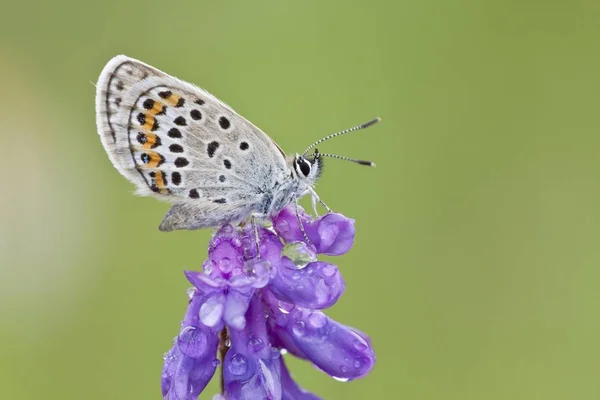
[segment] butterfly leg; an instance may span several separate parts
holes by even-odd
[[[298,199],[296,196],[295,203],[295,207],[296,215],[299,225],[299,227],[303,235],[305,240],[308,244],[313,245],[308,236],[304,228],[303,223],[300,217],[299,212],[299,206]]]
[[[256,218],[254,215],[251,218],[255,236],[255,241],[257,256],[257,257],[260,261],[261,256],[260,255],[260,243],[259,239],[257,223]]]
[[[316,208],[316,203],[317,201],[326,209],[328,214],[329,213],[333,211],[319,198],[319,197],[315,190],[311,187],[307,189],[310,194],[311,194],[312,198],[312,203],[314,212],[317,217],[318,215]]]

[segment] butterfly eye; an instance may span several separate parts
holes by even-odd
[[[297,166],[305,177],[306,177],[310,174],[311,168],[310,164],[306,159],[302,158],[298,158],[296,162]]]

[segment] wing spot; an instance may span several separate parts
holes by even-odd
[[[198,191],[195,189],[191,189],[189,192],[189,197],[194,199],[198,199],[200,197]]]
[[[172,144],[169,146],[169,150],[174,153],[181,153],[183,152],[183,148],[181,145],[177,144]]]
[[[124,85],[122,81],[117,81],[116,84],[116,89],[120,91],[122,91],[124,89]]]
[[[152,125],[151,130],[151,131],[155,131],[158,130],[159,126],[158,120],[155,117]]]
[[[224,204],[226,203],[226,199],[224,198],[219,198],[221,199],[217,199],[212,202],[220,204]]]
[[[224,175],[220,175],[219,177],[219,181],[221,182],[225,182],[226,178]]]
[[[225,168],[230,169],[231,169],[232,165],[230,161],[231,160],[226,159],[223,161]]]
[[[218,121],[221,128],[225,130],[227,130],[231,125],[230,120],[223,116],[221,116]]]
[[[212,158],[214,155],[219,146],[219,143],[215,141],[211,142],[210,142],[207,147],[207,153],[210,158]]]
[[[138,142],[143,145],[147,142],[147,139],[145,134],[141,132],[138,132],[137,139]]]
[[[196,101],[195,99],[195,103],[199,105],[204,105],[205,103],[205,101],[201,99],[197,99]]]
[[[249,148],[249,144],[246,142],[241,142],[239,146],[240,149],[243,150],[247,150]]]
[[[161,110],[154,115],[158,116],[166,114],[167,106],[163,105],[162,104]]]
[[[138,121],[140,125],[144,125],[146,121],[146,117],[144,113],[139,113],[137,116],[137,121]]]
[[[146,153],[142,153],[140,157],[142,162],[146,164],[148,164],[150,161],[150,156]]]
[[[158,94],[161,98],[166,100],[172,96],[172,92],[170,91],[161,91],[163,92],[159,92]]]
[[[200,120],[202,118],[202,114],[199,110],[195,109],[194,109],[190,111],[190,115],[192,119],[196,120]]]
[[[182,135],[180,131],[176,128],[171,128],[168,132],[168,136],[172,138],[182,138]]]
[[[187,124],[186,119],[182,116],[178,116],[180,117],[175,118],[174,123],[179,126],[186,126]]]
[[[186,166],[190,163],[189,162],[186,158],[182,157],[178,157],[175,161],[174,164],[175,162],[176,167],[181,168]]]
[[[178,172],[173,172],[171,175],[171,179],[173,184],[177,186],[180,185],[181,181],[181,174]]]
[[[154,107],[155,103],[156,102],[152,99],[148,98],[143,102],[143,106],[146,110],[150,110]]]
[[[118,97],[116,97],[114,102],[117,106],[121,106],[120,105],[122,101],[122,98]]]
[[[183,106],[185,103],[185,99],[180,97],[177,102],[175,106],[177,108],[183,107]]]

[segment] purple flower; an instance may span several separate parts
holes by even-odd
[[[212,377],[219,363],[217,352],[221,349],[223,393],[215,398],[231,400],[260,399],[310,400],[319,398],[297,386],[284,363],[282,350],[309,361],[323,371],[339,380],[351,380],[365,376],[374,365],[375,357],[370,341],[366,335],[330,319],[319,310],[332,306],[343,293],[345,285],[337,266],[316,259],[317,254],[338,255],[346,253],[352,246],[355,234],[354,221],[339,214],[331,213],[315,220],[302,211],[300,217],[308,242],[301,230],[294,209],[286,208],[272,219],[273,229],[258,226],[258,255],[255,231],[252,225],[236,228],[226,224],[210,239],[208,259],[203,263],[203,272],[185,271],[193,287],[189,292],[190,300],[180,331],[166,357],[161,380],[163,397],[168,400],[195,400]]]

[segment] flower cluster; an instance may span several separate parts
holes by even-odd
[[[223,355],[222,372],[223,398],[229,400],[262,399],[304,400],[319,398],[299,387],[290,376],[282,356],[284,350],[311,363],[331,376],[344,381],[362,377],[374,366],[375,356],[369,339],[365,334],[332,320],[320,311],[334,304],[343,293],[345,285],[337,266],[316,259],[316,254],[341,255],[350,250],[355,236],[354,221],[333,212],[315,220],[301,211],[303,234],[295,210],[286,208],[272,219],[272,227],[255,227],[249,224],[244,227],[223,226],[212,238],[202,272],[186,271],[186,276],[193,286],[188,293],[190,300],[180,331],[165,359],[161,382],[163,397],[167,400],[195,400],[208,383],[220,362],[216,355],[220,347]]]

